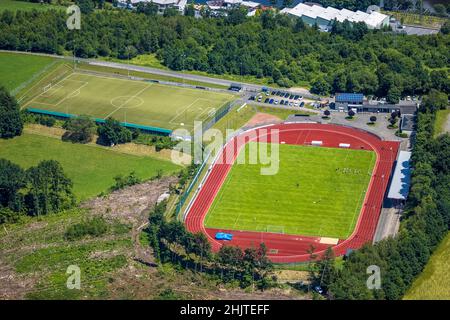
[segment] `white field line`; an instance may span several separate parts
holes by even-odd
[[[35,84],[28,89],[18,100],[20,102],[28,93],[29,92],[37,86],[45,79],[48,78],[45,76],[41,79]],[[69,68],[68,72],[71,72],[71,67],[66,64],[61,65]],[[56,68],[56,69],[52,71],[49,75],[50,75],[56,72],[60,68]],[[71,74],[73,73],[70,73],[66,78]]]
[[[59,84],[56,84],[53,86],[48,90],[42,93],[40,96],[45,98],[49,98],[53,96],[57,91],[63,87],[63,86]],[[53,89],[55,90],[52,90]],[[50,94],[47,94],[48,93]]]
[[[176,115],[169,120],[169,123],[174,124],[178,124],[178,122],[173,121],[178,118],[184,114],[196,103],[201,100],[208,101],[206,102],[213,103],[213,101],[209,99],[201,98],[197,98],[191,103],[180,111],[177,112]],[[212,107],[207,107],[204,109],[209,109]],[[200,115],[204,113],[206,111],[203,111]]]
[[[225,181],[219,189],[215,197],[219,196],[218,198],[213,200],[213,202],[208,211],[206,215],[206,217],[204,223],[206,225],[211,215],[210,213],[212,213],[220,202],[221,202],[227,188],[231,180],[232,176],[232,171],[232,167],[229,172],[227,178],[226,176]]]
[[[351,229],[356,217],[358,216],[358,210],[359,204],[361,204],[360,213],[364,204],[361,200],[365,195],[367,193],[370,181],[372,179],[372,175],[370,175],[368,179],[367,177],[364,182],[363,188],[361,194],[359,198],[359,200],[356,205],[355,212],[352,219],[351,224],[350,224],[348,229],[348,233],[350,233]],[[373,161],[373,158],[374,154],[372,154],[370,165],[372,165]],[[372,168],[372,173],[373,171],[373,166]]]
[[[34,103],[38,103],[40,102],[36,101],[39,97],[43,97],[42,96],[45,92],[42,93],[36,96],[27,103],[24,107],[25,108],[31,104]],[[68,75],[56,83],[55,85],[60,85],[62,81],[63,81],[70,77],[73,74],[70,74]],[[55,104],[48,104],[51,105],[55,106]],[[44,103],[39,103],[42,104],[46,104]]]
[[[196,119],[201,119],[199,120],[203,121],[209,117],[209,113],[213,110],[215,111],[215,108],[211,107],[206,107],[197,117]]]
[[[90,83],[88,82],[86,82],[79,87],[68,94],[57,103],[56,106],[60,105],[62,102],[71,97],[72,97],[72,94],[78,91],[81,92],[81,89]]]
[[[147,84],[145,87],[135,94],[129,98],[113,111],[104,118],[106,119],[110,117],[110,116],[120,109],[127,103],[132,99],[137,97],[139,95],[144,91],[152,86],[151,84]]]

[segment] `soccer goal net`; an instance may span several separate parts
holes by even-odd
[[[48,91],[52,87],[52,83],[50,83],[48,84],[43,87],[43,91],[44,93]]]
[[[266,232],[275,233],[284,234],[284,226],[268,225],[266,228]]]

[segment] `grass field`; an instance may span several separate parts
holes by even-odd
[[[17,88],[22,84],[25,84],[28,80],[37,75],[53,62],[55,59],[50,57],[46,57],[31,55],[11,53],[0,52],[0,85],[4,86],[11,91]],[[2,2],[0,0],[0,7]]]
[[[370,179],[375,161],[375,153],[370,151],[328,148],[321,148],[280,144],[279,172],[275,175],[260,175],[261,165],[250,165],[234,164],[215,200],[205,220],[206,227],[238,230],[282,232],[288,234],[330,237],[344,239],[348,237],[354,229]],[[249,146],[247,143],[246,148],[247,158]]]
[[[24,1],[5,0],[1,0],[0,3],[0,12],[4,10],[9,10],[13,11],[20,10],[26,11],[37,10],[41,11],[42,10],[56,9],[61,10],[65,9],[65,7],[61,6],[45,4],[35,3]]]
[[[181,168],[168,161],[159,160],[149,157],[128,155],[109,150],[99,147],[68,143],[54,138],[46,137],[26,133],[21,136],[10,140],[0,140],[0,158],[6,158],[16,163],[25,168],[35,165],[42,160],[54,159],[60,162],[64,170],[74,183],[74,191],[78,199],[81,200],[97,195],[106,190],[114,184],[114,177],[120,174],[126,175],[133,171],[142,179],[147,179],[156,176],[159,170],[164,174],[169,174],[177,171]]]
[[[434,300],[439,299],[450,300],[450,277],[449,273],[450,249],[450,234],[449,232],[430,259],[424,270],[415,281],[404,297],[407,300]]]
[[[170,129],[184,127],[188,129],[192,129],[194,120],[207,120],[219,108],[228,102],[232,101],[235,96],[230,94],[178,87],[125,79],[78,73],[72,73],[61,80],[54,83],[23,106],[79,115],[84,114],[99,118],[105,118],[112,117],[120,121],[124,122]]]
[[[447,121],[450,121],[449,119],[450,115],[450,109],[445,109],[447,110],[441,110],[437,111],[436,116],[436,120],[434,126],[434,135],[435,137],[439,135],[444,132],[445,132],[445,129]]]

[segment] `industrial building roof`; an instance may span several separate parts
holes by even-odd
[[[372,10],[371,14],[359,11],[354,12],[344,8],[340,10],[330,7],[325,8],[317,5],[306,5],[301,3],[293,8],[286,8],[281,11],[283,13],[288,13],[300,17],[304,16],[309,17],[315,19],[319,17],[328,21],[331,21],[335,19],[340,22],[347,20],[351,22],[365,22],[368,26],[372,28],[376,28],[382,24],[382,23],[388,16]]]

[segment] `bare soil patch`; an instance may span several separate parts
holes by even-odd
[[[245,126],[250,127],[272,123],[276,123],[281,121],[283,120],[278,117],[270,114],[264,113],[256,113],[245,125]]]
[[[145,223],[148,217],[145,211],[155,205],[159,196],[165,192],[169,192],[169,185],[177,183],[177,177],[165,177],[161,179],[149,181],[120,190],[114,192],[104,197],[98,197],[84,202],[80,207],[89,209],[91,213],[101,215],[106,219],[111,218],[117,219],[123,223],[139,226],[140,224]]]

